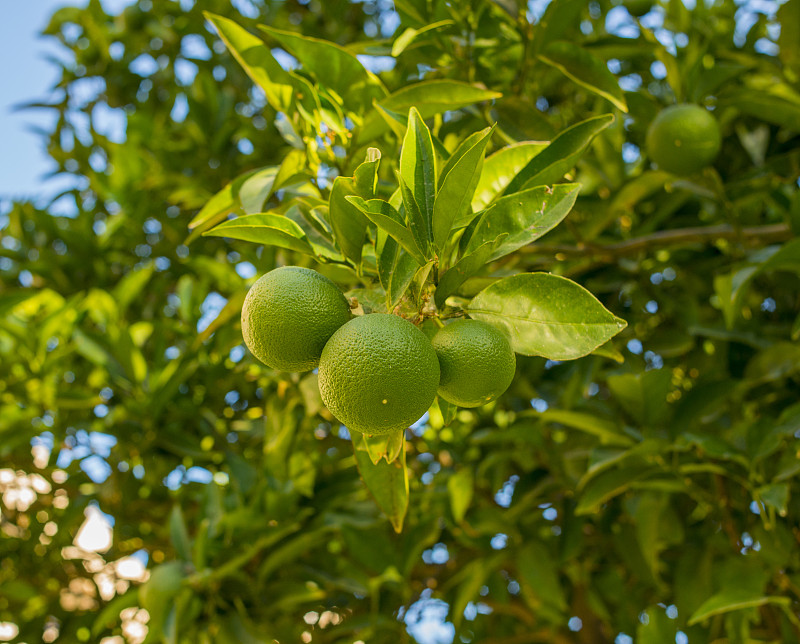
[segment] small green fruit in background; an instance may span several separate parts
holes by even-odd
[[[430,341],[421,330],[401,317],[389,314],[374,313],[354,318],[336,331],[325,346],[319,365],[318,380],[322,400],[333,415],[349,429],[366,434],[383,434],[403,430],[419,419],[433,403],[440,377],[439,363]]]
[[[505,335],[495,327],[477,320],[461,319],[449,323],[434,336],[432,344],[440,362],[441,378],[438,393],[441,398],[455,405],[463,407],[477,407],[494,400],[506,391],[514,377],[516,365],[515,355]]]
[[[649,156],[661,169],[674,174],[685,176],[698,171],[712,163],[719,153],[721,142],[721,135],[718,123],[712,114],[700,105],[684,104],[667,107],[658,114],[649,127],[646,137],[646,145]]]
[[[245,343],[254,356],[275,370],[301,372],[311,370],[317,366],[325,344],[334,332],[351,318],[351,312],[347,300],[335,284],[319,273],[310,269],[292,266],[285,266],[269,272],[256,281],[250,289],[244,301],[242,312],[242,332]]]

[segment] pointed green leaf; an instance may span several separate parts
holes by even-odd
[[[191,544],[182,511],[180,505],[174,505],[170,514],[170,535],[173,546],[180,559],[187,561],[191,560]]]
[[[388,309],[391,309],[398,304],[409,288],[420,265],[414,258],[400,247],[395,240],[390,237],[385,244],[379,257],[379,277],[386,292]]]
[[[288,185],[298,184],[308,179],[302,173],[306,165],[306,152],[295,149],[289,152],[279,166],[267,167],[252,174],[241,186],[238,192],[238,198],[241,205],[246,214],[254,214],[263,212],[265,203],[276,191]]]
[[[412,107],[416,107],[423,119],[431,117],[442,112],[456,110],[480,102],[499,98],[501,94],[462,82],[449,80],[431,80],[403,87],[379,101],[379,106],[390,112],[405,114]],[[368,114],[355,136],[355,143],[363,145],[373,140],[385,132],[389,127],[377,111]]]
[[[486,158],[480,178],[472,202],[473,211],[477,212],[484,209],[499,195],[503,192],[510,182],[534,157],[548,146],[548,142],[524,141],[503,148]]]
[[[614,115],[607,114],[590,118],[570,127],[559,133],[547,147],[533,158],[511,181],[503,193],[507,195],[529,187],[553,184],[562,178],[564,174],[574,167],[577,161],[597,134],[609,126],[614,120]]]
[[[549,44],[539,56],[541,60],[559,70],[569,78],[581,86],[603,97],[624,112],[628,111],[622,90],[616,79],[603,60],[572,42],[557,41]]]
[[[382,99],[387,93],[379,78],[365,68],[356,56],[333,42],[301,35],[294,32],[285,31],[259,24],[260,29],[278,41],[299,60],[304,70],[312,74],[320,85],[333,90],[342,98],[348,109],[363,114],[371,105],[373,99]]]
[[[532,595],[540,602],[559,612],[567,611],[567,604],[563,589],[560,582],[557,564],[558,558],[542,543],[531,541],[525,544],[515,557],[520,577],[523,595]]]
[[[405,437],[404,432],[394,432],[389,434],[373,436],[363,435],[364,445],[368,453],[373,464],[378,464],[382,459],[391,464],[400,455]]]
[[[363,434],[353,432],[352,437],[357,465],[362,478],[381,509],[388,517],[397,533],[401,532],[406,512],[408,507],[409,491],[408,473],[406,463],[405,442],[403,441],[399,455],[391,464],[383,460],[373,463],[370,457]]]
[[[270,105],[278,111],[287,112],[291,103],[295,84],[289,73],[284,70],[272,55],[270,50],[264,42],[230,19],[206,12],[205,16],[214,26],[229,50],[253,81],[263,89]]]
[[[493,128],[488,128],[483,131],[483,136],[453,164],[442,182],[441,188],[436,196],[433,211],[433,237],[435,246],[440,252],[444,249],[456,222],[471,209],[471,202],[473,194],[482,170],[485,149],[489,142]]]
[[[455,418],[458,411],[458,407],[440,397],[437,397],[436,402],[441,413],[443,425],[447,426],[451,424]]]
[[[284,248],[308,254],[315,255],[314,251],[307,239],[305,232],[292,220],[282,215],[266,213],[243,216],[224,222],[210,231],[205,232],[204,236],[224,237]]]
[[[371,221],[379,227],[383,229],[401,245],[421,265],[425,264],[425,258],[417,245],[416,240],[399,213],[392,205],[385,201],[378,199],[365,200],[356,196],[348,196],[344,198],[355,206]]]
[[[634,440],[623,434],[619,425],[612,420],[603,418],[593,414],[568,410],[549,409],[537,415],[545,422],[554,422],[599,438],[603,444],[614,445],[632,445]]]
[[[484,129],[473,133],[463,140],[452,153],[450,153],[444,166],[439,173],[438,182],[438,187],[440,190],[445,178],[460,159],[480,141],[486,135],[490,128],[484,128]]]
[[[189,223],[188,228],[193,231],[188,240],[193,239],[222,221],[230,214],[239,209],[238,195],[242,185],[261,170],[253,170],[240,175],[212,197]]]
[[[490,262],[502,257],[538,239],[558,225],[571,210],[574,205],[580,190],[580,184],[557,184],[551,189],[544,186],[529,189],[503,197],[490,206],[480,217],[467,245],[467,252],[471,252],[500,233],[507,233],[507,236],[491,255]]]
[[[538,355],[554,360],[567,360],[581,357],[589,353],[625,328],[626,322],[610,313],[590,292],[569,279],[546,273],[525,273],[501,279],[479,292],[467,307],[470,317],[492,324],[505,331],[510,338],[514,351],[524,355]]]
[[[450,500],[451,511],[456,522],[461,523],[472,501],[474,489],[474,480],[473,471],[468,468],[463,468],[449,477],[447,484],[448,492]]]
[[[437,187],[436,182],[436,161],[431,134],[416,108],[412,107],[408,117],[408,125],[402,148],[400,159],[400,175],[410,189],[426,222],[432,219]]]
[[[643,463],[633,463],[628,466],[603,472],[586,484],[579,499],[575,512],[577,516],[592,514],[599,511],[601,506],[605,503],[628,490],[632,484],[641,479],[658,471],[657,469]]]
[[[329,220],[337,243],[345,256],[356,265],[360,264],[368,221],[358,208],[345,199],[349,196],[353,195],[368,199],[373,197],[376,189],[378,168],[380,161],[380,152],[374,148],[369,148],[366,160],[356,170],[353,177],[336,177],[332,186],[329,204]]]
[[[431,250],[432,246],[430,238],[430,219],[422,212],[418,203],[411,189],[401,175],[397,175],[404,207],[409,226],[420,249],[422,249],[426,258],[431,260],[432,256]]]
[[[800,102],[786,100],[785,98],[762,91],[752,90],[739,90],[719,102],[737,109],[743,113],[788,129],[795,132],[800,132]]]
[[[263,212],[265,203],[273,191],[274,184],[279,168],[276,166],[271,166],[258,171],[246,180],[242,185],[238,195],[238,199],[245,214],[254,214]]]
[[[699,607],[687,622],[690,626],[696,624],[716,615],[738,610],[753,608],[772,603],[787,606],[791,604],[790,598],[781,596],[765,596],[761,593],[754,592],[752,589],[731,587],[727,588],[712,596]]]
[[[417,29],[410,27],[405,30],[401,35],[394,40],[391,51],[391,56],[398,57],[404,51],[422,34],[454,24],[452,20],[447,19],[429,24],[424,27]]]
[[[485,242],[460,259],[456,264],[446,271],[440,279],[434,295],[436,305],[441,308],[449,296],[454,294],[463,283],[477,272],[488,262],[490,257],[498,246],[502,244],[507,235],[503,233],[494,240]]]

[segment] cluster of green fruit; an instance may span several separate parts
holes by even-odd
[[[322,400],[333,415],[349,429],[372,435],[403,430],[419,419],[432,404],[436,395],[457,406],[476,407],[496,399],[509,387],[515,372],[515,355],[505,335],[495,327],[476,320],[456,319],[446,324],[431,338],[409,321],[393,314],[373,313],[353,317],[348,300],[334,283],[319,273],[306,268],[287,266],[272,270],[256,281],[247,294],[242,310],[242,330],[245,344],[259,360],[276,370],[302,372],[318,367],[318,380]]]

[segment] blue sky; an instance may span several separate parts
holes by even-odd
[[[51,119],[42,111],[13,111],[15,105],[37,99],[46,99],[50,88],[57,78],[56,68],[45,60],[45,56],[56,51],[55,46],[36,36],[47,23],[49,17],[55,9],[68,3],[63,0],[30,0],[26,2],[15,2],[13,8],[6,11],[0,25],[0,60],[4,61],[0,74],[3,90],[0,94],[0,138],[2,153],[0,157],[0,197],[34,197],[53,193],[57,186],[44,188],[41,176],[51,169],[45,149],[45,144],[40,136],[30,131],[31,126],[45,126]]]

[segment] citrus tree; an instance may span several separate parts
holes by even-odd
[[[800,563],[797,552],[800,325],[800,191],[800,3],[556,2],[405,0],[366,2],[141,2],[110,16],[98,2],[57,12],[45,32],[65,45],[60,78],[50,100],[30,106],[57,114],[47,149],[76,187],[53,203],[3,203],[0,314],[0,441],[3,537],[0,543],[0,638],[28,641],[314,642],[791,642],[800,638]],[[330,309],[322,332],[304,315],[289,323],[284,342],[258,347],[277,322],[244,302],[283,265],[313,281],[303,312]],[[362,428],[346,416],[393,375],[400,382],[388,391],[405,403],[422,388],[427,414],[409,427],[376,436],[371,409]],[[396,364],[422,366],[412,388],[396,369],[342,389],[343,375],[394,361],[396,329],[419,343]],[[296,364],[276,365],[270,352],[293,347],[311,352]]]

